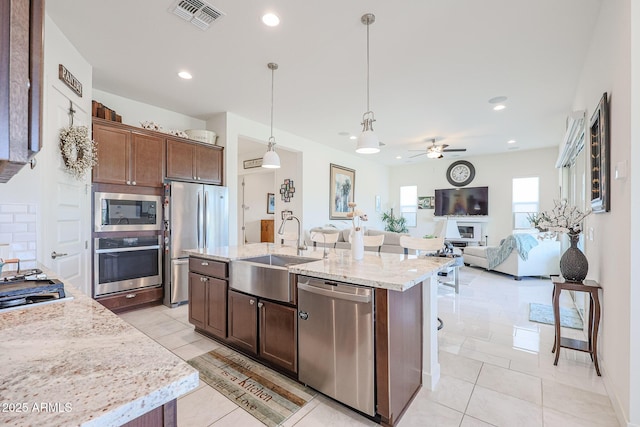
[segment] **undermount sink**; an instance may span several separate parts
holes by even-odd
[[[283,302],[295,303],[295,275],[288,272],[288,266],[317,261],[317,259],[282,255],[265,255],[263,256],[230,261],[229,288],[257,296]]]

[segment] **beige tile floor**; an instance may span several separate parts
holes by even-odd
[[[551,350],[554,336],[553,326],[529,322],[529,302],[550,304],[552,285],[549,279],[525,278],[518,282],[507,276],[469,267],[462,267],[460,293],[456,295],[451,287],[439,286],[439,316],[444,322],[444,327],[439,333],[439,356],[442,377],[435,390],[422,389],[399,423],[400,427],[419,426],[519,426],[569,427],[602,426],[619,426],[601,378],[597,376],[588,354],[562,349],[558,366],[554,366]],[[186,361],[220,345],[193,331],[187,319],[187,306],[170,309],[163,305],[121,314],[122,318]],[[178,400],[178,423],[180,427],[221,426],[258,426],[263,425],[209,386],[201,382],[198,388]],[[376,424],[326,397],[319,395],[284,423],[285,426],[370,426]],[[582,332],[563,328],[563,336],[585,339]],[[563,295],[563,304],[570,305],[569,297]]]

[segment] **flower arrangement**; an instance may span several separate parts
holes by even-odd
[[[97,164],[97,152],[96,143],[89,138],[89,129],[85,126],[72,126],[61,129],[60,134],[60,141],[59,145],[64,163],[67,171],[77,179],[82,179],[86,172]]]
[[[356,203],[350,201],[347,206],[353,210],[347,213],[347,217],[352,219],[353,228],[356,232],[361,230],[361,222],[368,221],[367,214],[360,210],[356,208]]]
[[[591,214],[591,211],[582,212],[576,206],[569,206],[566,200],[559,201],[555,201],[555,207],[550,211],[541,212],[530,220],[535,227],[542,231],[548,231],[565,233],[571,237],[579,235],[582,231],[582,222],[587,215]]]
[[[406,218],[401,215],[399,216],[394,216],[393,209],[389,209],[391,210],[383,213],[381,217],[382,220],[385,224],[385,231],[400,233],[407,233],[408,231],[406,224]]]

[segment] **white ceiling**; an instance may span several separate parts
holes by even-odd
[[[207,0],[226,15],[204,32],[169,12],[175,0],[48,0],[46,4],[48,14],[93,68],[94,88],[203,119],[225,110],[268,125],[270,120],[271,74],[266,63],[276,62],[274,128],[277,141],[279,129],[352,153],[356,143],[338,133],[359,134],[361,118],[366,109],[366,26],[359,21],[364,12],[375,13],[376,21],[370,28],[370,86],[371,108],[376,114],[375,132],[386,145],[379,154],[366,156],[385,164],[402,164],[412,152],[407,150],[426,148],[425,138],[440,137],[452,148],[467,148],[461,157],[559,145],[593,30],[601,0],[379,0],[267,1]],[[281,26],[268,28],[259,19],[268,10],[280,15]],[[495,113],[488,99],[498,96],[507,96],[506,109]],[[190,71],[194,78],[188,82],[177,77],[178,70]],[[434,161],[423,155],[410,161]]]

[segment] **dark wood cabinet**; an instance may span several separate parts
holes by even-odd
[[[267,301],[261,301],[258,303],[259,315],[259,328],[260,356],[272,363],[282,367],[292,372],[297,372],[297,309],[292,307]]]
[[[93,138],[97,143],[97,151],[98,163],[93,169],[93,182],[100,183],[147,187],[163,187],[163,138],[155,135],[149,135],[132,131],[125,125],[96,122],[94,118],[93,131]]]
[[[97,301],[107,308],[116,313],[139,308],[160,303],[163,297],[163,287],[153,287],[151,288],[145,288],[122,292],[95,299]]]
[[[217,146],[189,142],[167,137],[167,169],[166,174],[167,178],[176,179],[214,184],[222,184],[222,148]]]
[[[227,274],[227,263],[206,260],[192,257],[189,261],[189,322],[198,328],[219,338],[225,339],[227,335],[227,296],[228,286],[226,278]]]
[[[228,340],[232,343],[254,354],[258,354],[257,319],[257,298],[230,290],[228,293]]]
[[[0,4],[0,182],[7,182],[40,150],[41,144],[43,60],[43,30],[44,0],[2,0]]]

